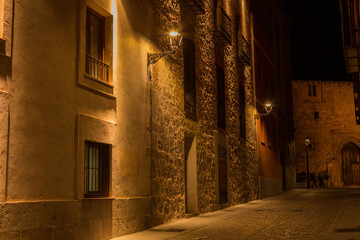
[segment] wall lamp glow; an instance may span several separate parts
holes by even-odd
[[[255,114],[255,120],[259,119],[264,116],[269,115],[272,110],[272,105],[269,103],[265,104],[265,108],[264,106],[266,112],[264,113],[259,114]]]
[[[179,47],[180,47],[182,40],[182,35],[178,32],[173,31],[168,34],[168,35],[170,51],[155,53],[148,53],[147,56],[147,65],[154,64],[163,57],[166,56],[174,54]]]

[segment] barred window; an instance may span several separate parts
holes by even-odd
[[[84,175],[85,185],[84,194],[85,192],[85,197],[105,197],[109,195],[109,156],[110,145],[106,144],[87,141],[85,141],[85,165],[84,169],[85,171]]]

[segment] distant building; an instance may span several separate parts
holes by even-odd
[[[360,139],[360,127],[356,123],[356,117],[354,112],[353,83],[348,82],[314,81],[302,80],[292,82],[293,92],[293,102],[296,150],[296,167],[298,179],[298,186],[303,186],[305,181],[306,167],[306,153],[305,140],[307,136],[311,141],[308,154],[309,168],[310,175],[312,179],[312,185],[316,186],[341,187],[360,185],[360,163],[359,159]]]
[[[254,62],[255,82],[256,104],[257,112],[260,114],[265,112],[264,105],[268,103],[272,104],[273,108],[270,114],[257,119],[257,131],[259,163],[260,197],[267,197],[295,187],[295,163],[293,154],[294,144],[292,111],[291,80],[291,61],[290,28],[292,20],[285,14],[281,11],[282,7],[282,1],[260,0],[253,0],[254,12],[253,24],[254,32]]]
[[[289,113],[285,100],[289,97],[289,85],[283,85],[289,75],[278,67],[289,60],[283,57],[288,49],[288,23],[281,14],[281,4],[271,5],[269,10],[275,9],[279,21],[272,24],[281,35],[272,35],[272,41],[279,39],[276,59],[271,59],[269,64],[275,66],[270,81],[274,107],[268,129],[258,129],[255,115],[263,109],[262,99],[271,90],[263,89],[263,95],[256,93],[254,66],[259,49],[254,49],[253,9],[263,8],[261,1],[197,0],[172,1],[152,0],[86,0],[81,1],[67,0],[0,0],[0,188],[1,222],[0,239],[96,239],[107,239],[142,230],[181,218],[215,210],[279,193],[286,181],[287,190],[293,186],[283,177],[292,171],[290,150],[288,146],[291,142],[291,124],[285,116]],[[262,157],[262,149],[258,149],[258,137],[265,133],[274,148],[272,158]],[[169,36],[169,32],[179,30],[183,38],[181,43]],[[269,35],[265,35],[257,45],[261,46]],[[261,170],[269,167],[269,176]],[[259,184],[262,190],[267,194],[259,194]]]

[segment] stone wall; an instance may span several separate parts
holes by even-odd
[[[344,145],[351,142],[358,146],[360,134],[360,127],[356,124],[353,88],[351,82],[312,81],[307,81],[292,81],[293,91],[293,100],[295,135],[296,151],[296,169],[297,173],[306,172],[306,150],[304,142],[306,137],[309,137],[311,144],[309,151],[309,167],[310,173],[317,174],[321,172],[328,172],[329,176],[328,187],[339,187],[343,186],[341,158],[341,150]],[[315,85],[317,90],[316,96],[308,96],[309,90],[309,85]],[[318,117],[314,116],[317,111]]]
[[[220,208],[217,193],[217,146],[219,139],[217,134],[225,134],[217,130],[217,105],[215,51],[214,24],[214,1],[204,1],[205,7],[205,14],[193,17],[195,30],[194,35],[196,63],[196,107],[197,111],[196,120],[185,117],[183,109],[184,104],[183,79],[183,64],[180,49],[174,57],[167,57],[152,66],[152,114],[152,132],[152,150],[152,224],[158,224],[185,216],[186,211],[185,200],[185,184],[184,139],[187,134],[196,137],[198,209],[201,213],[212,211]],[[251,71],[251,66],[238,65],[236,60],[237,48],[235,22],[234,18],[236,10],[242,18],[242,31],[251,43],[249,3],[245,1],[239,1],[236,9],[234,1],[224,1],[223,6],[232,21],[231,29],[232,43],[225,47],[225,53],[226,117],[226,130],[224,139],[229,139],[226,143],[229,153],[229,164],[228,168],[229,204],[233,205],[255,199],[258,195],[257,162],[255,156],[256,133],[252,114],[254,110],[254,86]],[[181,7],[172,1],[165,1],[160,4],[154,2],[155,9],[154,22],[158,26],[169,26],[169,24],[180,24],[181,14],[188,14],[189,9],[183,5]],[[239,81],[244,81],[246,92],[246,126],[247,136],[246,140],[239,137]],[[163,43],[157,38],[159,32],[153,36],[155,50],[161,49]],[[164,32],[167,27],[161,28]],[[243,80],[237,77],[242,76]]]

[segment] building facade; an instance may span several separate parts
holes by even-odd
[[[254,117],[260,107],[255,92],[254,18],[251,9],[251,2],[247,0],[230,1],[196,0],[173,1],[143,0],[30,1],[0,0],[0,196],[2,227],[0,231],[0,239],[107,239],[141,230],[184,217],[212,211],[259,198],[259,153],[257,137],[260,133]],[[281,180],[280,155],[280,143],[276,155],[272,158],[275,165],[276,178]],[[170,43],[169,31],[181,31],[182,40],[179,45]],[[277,133],[270,141],[281,141],[280,137],[281,121],[273,121]],[[282,90],[277,90],[271,95],[277,99]],[[272,117],[282,116],[277,109]],[[254,3],[252,8],[260,8],[260,3]],[[278,89],[281,81],[274,80]]]
[[[254,33],[254,65],[256,97],[256,104],[257,112],[260,114],[265,113],[264,104],[272,104],[272,110],[269,114],[256,119],[257,129],[260,189],[260,197],[267,197],[295,187],[295,163],[293,153],[294,144],[292,112],[291,77],[291,57],[290,34],[291,18],[282,12],[282,1],[277,1],[268,0],[266,1],[254,1],[253,5],[254,7],[253,29]]]
[[[305,140],[308,136],[310,140],[310,145],[308,152],[309,172],[312,177],[311,181],[313,186],[342,187],[356,186],[360,185],[359,150],[359,127],[356,123],[356,119],[354,102],[353,83],[349,82],[313,81],[307,81],[292,81],[294,102],[293,100],[296,150],[296,167],[297,173],[304,176],[306,172],[306,153]],[[302,180],[298,178],[299,183]],[[323,180],[323,184],[319,183]]]

